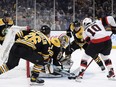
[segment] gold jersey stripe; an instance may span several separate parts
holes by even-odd
[[[19,39],[15,42],[17,43],[21,43],[26,45],[30,47],[35,50],[36,48],[36,46],[32,43],[28,42],[24,40]]]
[[[4,70],[2,66],[0,66],[0,72],[3,73],[4,73]]]
[[[3,68],[5,69],[5,72],[9,70],[6,64],[3,64]]]

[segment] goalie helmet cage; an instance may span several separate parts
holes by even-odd
[[[28,61],[26,61],[26,75],[28,79],[30,76],[30,62]]]

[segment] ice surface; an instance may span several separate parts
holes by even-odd
[[[75,82],[75,80],[69,80],[65,77],[61,78],[43,78],[45,81],[45,85],[40,87],[115,87],[116,87],[116,81],[111,81],[106,78],[107,73],[107,69],[105,72],[101,71],[97,64],[93,61],[91,65],[90,65],[86,71],[82,81],[81,83]],[[25,61],[23,60],[21,60],[19,66],[12,70],[0,76],[0,87],[38,87],[40,86],[30,86],[29,83],[29,77],[28,79],[26,78],[25,65]],[[72,54],[72,59],[74,62],[73,67],[72,65],[71,71],[72,71],[79,67],[81,56],[82,58],[83,51],[78,50],[76,51]],[[116,56],[115,52],[116,54],[116,49],[114,49],[111,51],[111,55],[109,56],[111,59],[113,63],[113,66],[116,74]]]

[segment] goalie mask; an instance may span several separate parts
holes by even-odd
[[[57,38],[59,38],[61,45],[61,47],[65,48],[68,44],[69,42],[69,38],[66,34],[62,34]]]

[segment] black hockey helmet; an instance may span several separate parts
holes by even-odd
[[[74,26],[75,27],[79,27],[80,26],[80,22],[76,20],[76,21],[73,22]]]
[[[4,12],[3,16],[6,17],[10,17],[10,13],[6,12]]]
[[[49,29],[51,28],[46,25],[43,25],[40,30],[43,34],[47,35],[50,34],[51,29]]]

